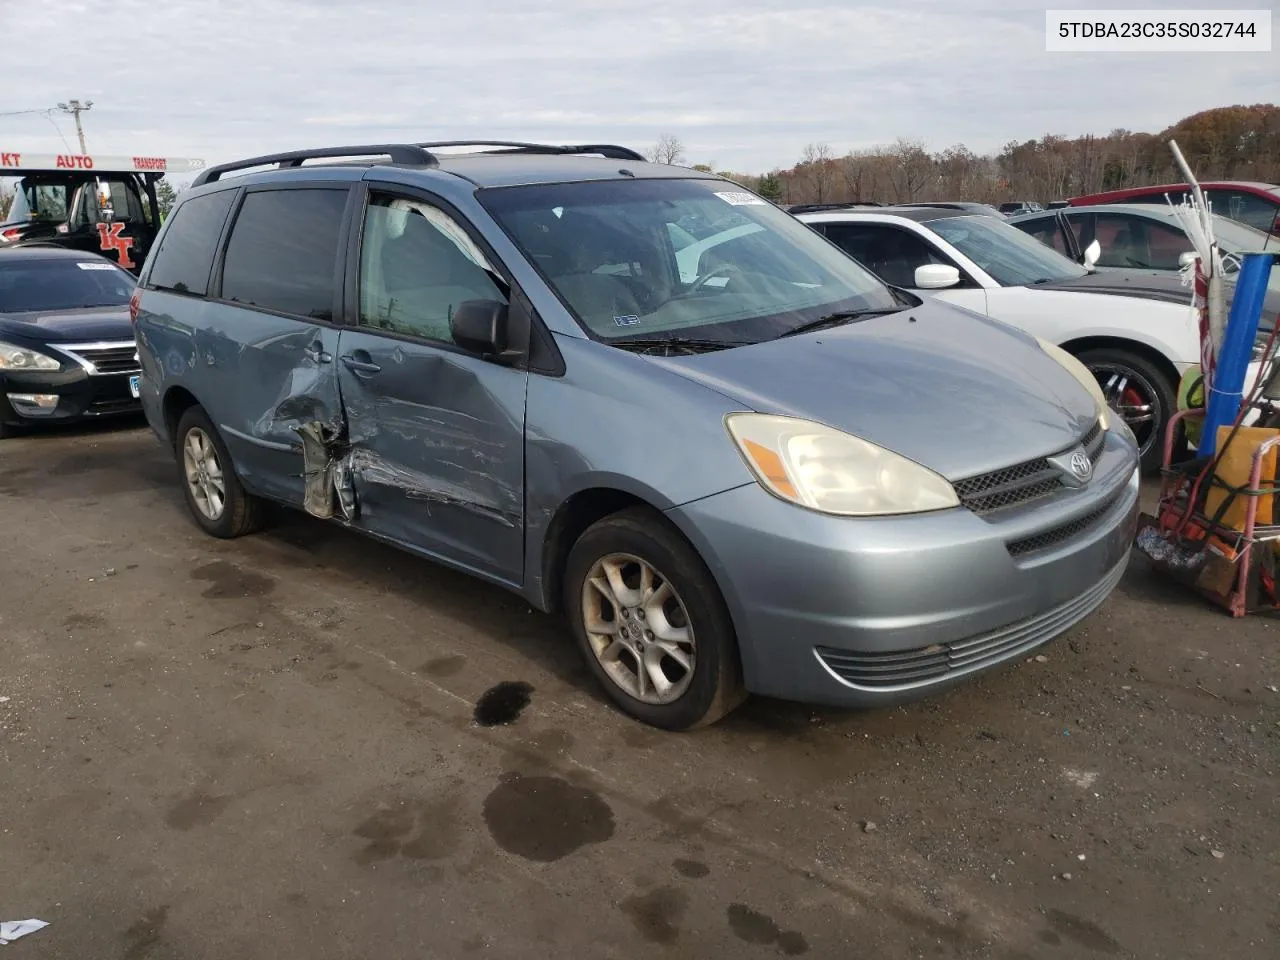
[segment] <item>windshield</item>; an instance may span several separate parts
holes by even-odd
[[[590,334],[604,340],[679,336],[747,343],[770,339],[837,311],[898,311],[903,305],[880,281],[800,222],[768,202],[720,180],[632,179],[487,189],[477,196]]]
[[[135,287],[135,277],[109,262],[64,259],[4,261],[0,258],[0,313],[63,310],[90,307],[119,307],[127,305]]]
[[[49,222],[65,222],[68,217],[69,196],[72,189],[66,182],[59,182],[27,177],[19,182],[8,212],[5,217],[6,222],[44,221]]]
[[[927,226],[979,266],[1002,286],[1017,286],[1076,278],[1087,275],[1087,270],[1006,221],[985,217],[966,216],[928,221]]]
[[[1265,231],[1257,229],[1244,223],[1215,214],[1213,218],[1213,230],[1221,249],[1225,252],[1239,253],[1244,252],[1261,252],[1269,248],[1268,243],[1273,239]]]

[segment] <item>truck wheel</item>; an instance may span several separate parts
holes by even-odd
[[[746,699],[736,641],[729,613],[715,581],[698,555],[662,517],[648,508],[630,508],[597,522],[582,535],[569,554],[564,581],[565,609],[589,669],[624,712],[650,725],[669,730],[687,730],[714,723]]]
[[[235,473],[230,456],[218,432],[201,407],[194,405],[185,411],[179,422],[176,434],[175,452],[186,501],[195,520],[206,533],[219,538],[234,538],[253,532],[261,526],[265,505],[260,499],[246,492]]]
[[[1143,471],[1147,473],[1160,470],[1166,424],[1176,410],[1176,385],[1154,364],[1143,356],[1118,348],[1103,347],[1081,351],[1077,356],[1079,360],[1094,373],[1114,415],[1124,419],[1136,437]],[[1173,447],[1175,458],[1184,445],[1183,432],[1180,428]]]

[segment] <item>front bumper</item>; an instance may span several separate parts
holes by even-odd
[[[141,412],[140,400],[132,396],[128,380],[137,373],[92,374],[73,364],[64,364],[64,369],[57,371],[5,371],[0,374],[0,420],[10,424],[63,423],[98,417]],[[26,399],[56,397],[56,401]]]
[[[736,627],[747,688],[753,692],[791,700],[837,706],[867,707],[914,699],[1023,655],[1060,635],[1103,602],[1123,574],[1137,523],[1139,485],[1136,454],[1131,438],[1109,432],[1092,481],[1086,488],[1063,491],[983,518],[963,508],[898,518],[853,519],[825,516],[784,503],[754,483],[669,510],[669,515],[699,550],[721,587]]]

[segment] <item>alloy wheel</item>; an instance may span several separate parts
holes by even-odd
[[[183,465],[188,489],[197,508],[204,517],[216,522],[223,514],[226,503],[226,490],[222,467],[215,447],[210,437],[200,427],[192,427],[186,434],[183,446]]]
[[[1098,381],[1110,410],[1128,425],[1138,443],[1140,456],[1145,456],[1152,446],[1161,441],[1160,432],[1166,419],[1159,393],[1143,374],[1122,363],[1090,363],[1090,369]]]
[[[589,647],[610,679],[629,696],[648,704],[668,704],[680,698],[688,689],[696,668],[696,644],[686,607],[669,580],[650,563],[632,554],[607,554],[593,564],[582,586],[582,614]]]

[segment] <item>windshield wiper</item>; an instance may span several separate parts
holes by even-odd
[[[654,350],[665,349],[668,356],[672,350],[681,350],[691,352],[699,352],[716,350],[745,345],[749,341],[732,341],[676,336],[656,337],[621,339],[608,341],[611,346],[643,352]]]
[[[896,307],[859,310],[838,311],[826,314],[813,320],[800,325],[779,335],[778,339],[862,320],[874,316],[887,315],[901,312],[907,307]]]

